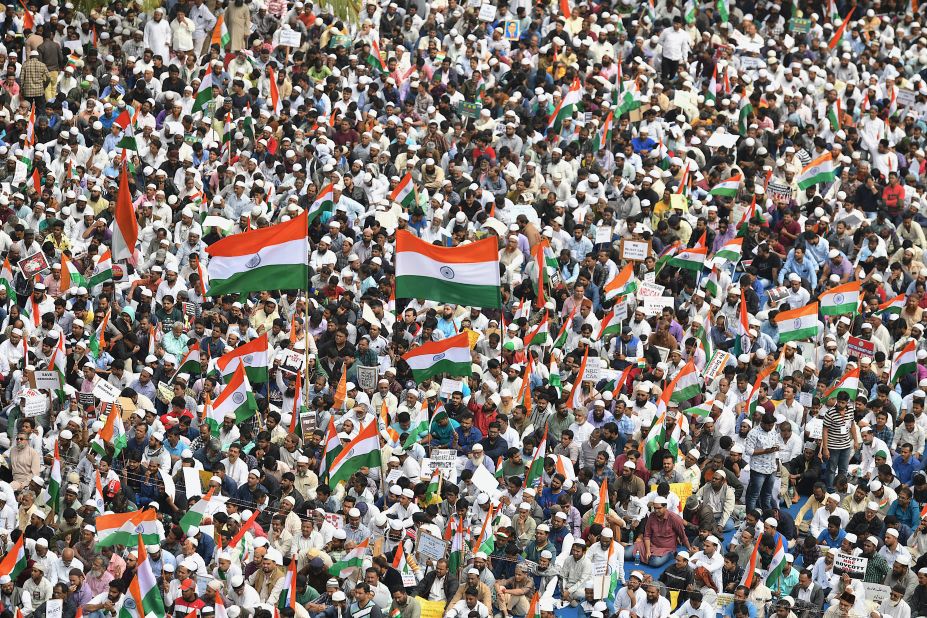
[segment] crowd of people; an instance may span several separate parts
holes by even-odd
[[[112,3],[29,0],[8,4],[0,20],[0,255],[0,618],[382,618],[915,618],[927,616],[927,318],[927,45],[918,0],[557,2],[214,0]],[[478,301],[445,282],[408,299],[397,293],[398,237],[453,251],[497,243],[498,287]],[[306,220],[308,248],[278,255],[307,270],[262,270],[263,247]],[[415,351],[465,340],[465,362],[422,370]],[[245,289],[232,285],[250,272],[276,273]]]

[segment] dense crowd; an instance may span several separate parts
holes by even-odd
[[[927,616],[927,311],[927,45],[918,0],[546,2],[217,0],[95,3],[9,2],[0,19],[0,404],[0,618],[484,618],[914,618]],[[429,263],[447,282],[412,276]],[[480,266],[469,257],[488,247],[490,259]]]

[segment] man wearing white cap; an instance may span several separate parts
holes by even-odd
[[[715,591],[722,589],[722,570],[724,561],[720,552],[721,542],[715,535],[709,535],[704,542],[703,549],[692,554],[690,558],[690,565],[695,573],[695,586],[703,591],[711,590],[713,585]]]

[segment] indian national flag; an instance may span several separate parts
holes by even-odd
[[[558,132],[564,119],[571,116],[582,99],[582,87],[578,77],[574,79],[567,92],[562,98],[559,104],[551,115],[549,120],[548,129]]]
[[[113,279],[113,269],[112,256],[110,250],[106,250],[98,259],[88,284],[88,288],[92,288],[102,283]]]
[[[743,238],[739,237],[735,237],[726,243],[719,249],[715,255],[715,259],[722,259],[734,263],[738,262],[742,256]]]
[[[202,373],[201,353],[199,349],[194,347],[189,349],[187,353],[184,355],[179,364],[175,375],[182,373],[186,373],[192,375],[198,375]]]
[[[633,263],[628,263],[615,277],[605,284],[604,289],[606,301],[617,297],[636,293],[638,287],[636,278],[634,276],[634,267]]]
[[[279,93],[279,86],[278,86],[276,73],[271,65],[268,65],[269,96],[273,113],[274,115],[279,115],[282,109],[282,102]]]
[[[20,574],[26,569],[28,562],[24,547],[24,543],[25,537],[21,535],[0,563],[0,576],[8,576],[15,581]]]
[[[405,230],[397,230],[395,264],[396,295],[400,298],[420,298],[466,305],[497,308],[501,306],[499,257],[495,236],[464,245],[448,248],[436,246],[421,240]]]
[[[104,404],[108,411],[104,424],[98,435],[98,439],[103,443],[107,443],[112,445],[117,456],[127,444],[127,437],[119,409],[111,404]],[[105,447],[100,442],[94,441],[90,446],[102,454],[105,454]]]
[[[450,549],[448,557],[448,567],[450,572],[457,572],[463,563],[463,559],[465,543],[465,527],[462,519],[453,514],[448,519],[445,535],[445,540],[450,542]]]
[[[834,166],[830,151],[826,151],[823,155],[812,161],[802,169],[797,179],[797,184],[800,189],[804,190],[811,186],[822,183],[834,182],[836,175],[836,169]]]
[[[0,268],[0,285],[6,289],[8,297],[12,302],[17,302],[17,296],[13,285],[14,278],[9,260],[8,258],[5,258],[3,262],[2,268]]]
[[[819,297],[821,314],[825,315],[840,315],[850,313],[854,313],[858,310],[860,297],[861,282],[859,280],[836,286],[825,292],[821,293]]]
[[[645,464],[649,469],[654,454],[664,446],[666,439],[665,425],[666,421],[665,407],[664,412],[659,416],[650,429],[645,440],[644,452]]]
[[[840,392],[846,392],[849,396],[851,400],[855,400],[859,387],[860,368],[854,368],[842,376],[837,382],[825,395],[824,399],[829,400],[836,397]]]
[[[407,172],[392,191],[390,195],[390,200],[399,204],[405,208],[411,208],[415,203],[415,188],[411,173]]]
[[[743,179],[742,175],[738,173],[725,180],[721,181],[710,190],[709,194],[713,196],[734,197],[736,196]]]
[[[362,570],[364,559],[369,553],[369,539],[365,539],[353,549],[344,555],[342,559],[332,565],[329,569],[329,573],[342,577],[347,578],[356,570]]]
[[[818,321],[817,317],[819,306],[818,301],[803,307],[778,313],[775,318],[779,333],[779,339],[780,343],[812,337],[818,335]]]
[[[232,235],[215,242],[206,249],[211,258],[208,264],[209,296],[267,290],[294,289],[307,290],[309,285],[309,263],[308,220],[305,212],[289,221],[268,227]]]
[[[775,551],[771,560],[766,574],[765,581],[766,586],[773,589],[780,585],[778,581],[783,572],[786,561],[786,554],[783,541],[783,537],[780,533],[777,537],[777,543]]]
[[[179,522],[180,527],[186,534],[191,526],[199,526],[208,513],[210,506],[210,501],[213,496],[214,488],[210,487],[208,493],[200,498],[184,515]]]
[[[546,310],[544,316],[535,328],[526,335],[523,343],[526,348],[532,345],[543,345],[548,343],[549,339],[549,317]]]
[[[344,448],[332,462],[329,478],[329,485],[335,487],[341,480],[346,480],[362,468],[376,467],[381,465],[380,440],[376,422],[371,422],[366,427],[362,427],[357,436],[351,441]]]
[[[691,270],[700,271],[703,267],[706,259],[708,250],[706,244],[706,239],[707,229],[693,247],[680,250],[669,262],[674,266]]]
[[[203,111],[213,98],[213,91],[212,72],[208,71],[201,81],[199,87],[195,96],[193,105],[191,109],[191,114],[195,114],[199,111]]]
[[[105,503],[103,495],[102,481],[98,469],[95,472],[95,483],[93,501],[94,499],[94,506],[98,514],[105,512]]]
[[[334,209],[333,192],[335,187],[331,183],[322,188],[311,205],[308,211],[308,220],[307,224],[324,213],[331,213]]]
[[[382,58],[377,39],[370,42],[370,51],[367,59],[367,63],[379,72],[387,72],[388,70],[382,59]]]
[[[61,259],[61,272],[60,289],[63,291],[68,290],[72,287],[86,286],[87,282],[83,275],[78,271],[71,258],[62,252]]]
[[[633,86],[618,94],[617,97],[616,104],[619,115],[623,115],[640,108],[642,104],[641,101],[641,95],[637,88]]]
[[[683,411],[684,415],[691,416],[705,417],[709,416],[715,400],[710,400],[688,408]]]
[[[480,531],[478,535],[474,540],[472,544],[472,549],[474,553],[481,552],[491,555],[494,551],[494,536],[491,523],[494,512],[494,507],[491,503],[487,511]]]
[[[160,539],[157,523],[157,512],[153,509],[126,513],[108,514],[101,515],[96,519],[97,539],[96,549],[109,546],[120,545],[134,547],[138,544],[147,545],[159,543]]]
[[[343,445],[338,437],[338,433],[335,427],[333,416],[330,416],[326,435],[323,443],[324,457],[321,459],[320,466],[319,478],[327,478],[327,473],[330,468],[333,461],[343,449]]]
[[[592,147],[595,152],[606,147],[610,140],[614,118],[614,112],[610,111],[604,120],[601,127],[599,128],[594,137]]]
[[[609,511],[609,499],[607,478],[603,478],[602,482],[599,488],[598,502],[593,522],[605,526],[605,518]]]
[[[596,340],[603,341],[606,336],[617,336],[621,334],[622,324],[621,320],[615,316],[614,306],[602,319],[600,323],[600,329]]]
[[[252,389],[247,378],[243,364],[238,364],[227,384],[215,401],[213,405],[212,419],[217,419],[220,424],[226,413],[233,413],[236,419],[236,423],[240,423],[252,417],[257,412],[257,406]]]
[[[407,449],[419,441],[421,437],[427,434],[430,426],[428,405],[427,400],[421,403],[410,420],[410,427],[406,441],[403,444],[403,448]]]
[[[120,173],[120,180],[115,209],[115,215],[112,226],[112,254],[115,259],[133,261],[139,230],[131,193],[128,182],[128,170],[124,161]]]
[[[715,65],[713,72],[708,84],[708,88],[705,96],[705,100],[708,101],[708,100],[712,101],[717,105],[718,82],[717,65]]]
[[[701,393],[701,386],[698,371],[695,366],[693,360],[690,359],[676,375],[667,388],[671,392],[670,401],[679,403],[690,400]]]
[[[469,337],[468,333],[464,332],[439,341],[431,341],[409,351],[402,358],[409,364],[416,382],[420,382],[438,374],[445,373],[451,376],[470,376],[472,363]]]
[[[901,294],[879,305],[878,311],[883,314],[895,314],[897,315],[901,313],[906,303],[906,294]]]
[[[426,488],[425,499],[426,504],[431,504],[433,501],[440,502],[440,495],[442,480],[441,469],[436,467],[432,472],[429,482]]]
[[[889,382],[893,385],[897,383],[900,378],[915,371],[916,367],[916,341],[912,339],[893,357]]]
[[[295,610],[297,603],[296,596],[297,566],[298,560],[291,558],[285,577],[283,590],[278,599],[278,608],[282,609],[288,607]]]
[[[587,346],[582,360],[571,390],[568,400],[567,405],[573,408],[579,408],[583,406],[582,384],[585,378],[588,359],[589,348]],[[594,360],[598,361],[598,357]]]
[[[225,49],[230,43],[230,35],[227,27],[224,21],[224,14],[219,14],[217,17],[217,21],[212,33],[211,40],[211,45],[219,45],[220,49]]]
[[[831,50],[835,49],[840,44],[846,29],[850,22],[852,15],[857,7],[853,6],[850,10],[846,17],[839,26],[828,44],[828,48]]]
[[[216,361],[216,367],[225,380],[229,380],[240,365],[244,365],[248,380],[252,383],[268,381],[269,358],[268,353],[268,335],[265,333],[251,341],[225,354]]]
[[[62,478],[62,472],[61,461],[59,453],[58,443],[56,440],[54,448],[54,457],[50,474],[48,485],[43,491],[40,497],[40,504],[44,496],[44,504],[48,505],[55,513],[59,513],[60,505],[59,501]]]
[[[524,483],[524,487],[535,487],[542,477],[543,473],[543,466],[546,455],[547,445],[547,436],[548,428],[545,426],[544,434],[541,441],[533,454],[532,460],[525,475]]]
[[[841,111],[840,101],[838,97],[834,102],[834,103],[828,106],[827,111],[827,117],[832,131],[836,132],[841,129],[841,124],[840,119],[842,114]]]
[[[126,596],[117,618],[146,618],[150,616],[165,616],[165,609],[163,599],[157,580],[147,556],[145,545],[158,542],[157,540],[151,541],[140,532],[136,538],[138,563],[136,572],[129,585]],[[99,522],[101,518],[97,518],[97,526],[99,531]],[[154,514],[154,510],[149,510],[144,511]]]

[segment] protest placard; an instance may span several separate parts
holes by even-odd
[[[417,552],[421,560],[429,560],[436,561],[445,557],[447,549],[447,542],[426,532],[420,532],[417,537],[418,546]]]
[[[847,572],[851,578],[858,579],[862,579],[865,573],[868,563],[868,558],[844,553],[839,551],[835,557],[834,568],[834,572],[839,575]]]

